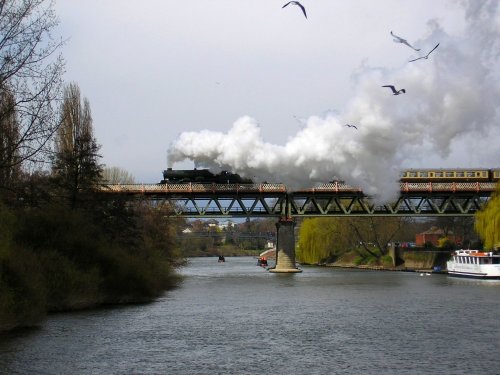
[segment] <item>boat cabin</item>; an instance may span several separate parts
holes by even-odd
[[[500,264],[500,255],[495,255],[491,252],[481,252],[477,250],[457,250],[453,256],[453,261],[460,264]]]

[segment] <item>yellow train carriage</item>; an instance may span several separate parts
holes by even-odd
[[[491,172],[491,180],[494,181],[500,181],[500,169],[492,169]]]
[[[401,182],[415,182],[432,181],[436,182],[443,181],[443,182],[450,181],[490,181],[490,170],[486,169],[417,169],[410,169],[412,170],[403,171],[401,175]]]

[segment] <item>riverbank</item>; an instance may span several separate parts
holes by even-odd
[[[75,291],[71,296],[49,306],[38,301],[27,301],[30,305],[25,305],[22,309],[18,308],[14,310],[7,306],[0,306],[0,334],[21,329],[42,326],[49,315],[55,314],[80,311],[95,310],[103,308],[147,304],[152,303],[168,291],[175,289],[182,280],[182,275],[175,273],[169,273],[167,277],[163,280],[163,285],[154,291],[150,291],[146,294],[124,294],[93,296],[83,294],[78,295]],[[97,284],[93,289],[98,289]]]
[[[400,272],[407,272],[426,273],[447,274],[447,271],[442,269],[438,270],[431,268],[420,268],[394,267],[388,267],[380,266],[364,265],[342,264],[337,264],[333,263],[331,264],[324,264],[323,266],[327,267],[338,268],[354,269],[367,270],[387,271]]]
[[[370,258],[371,262],[370,264],[363,263],[363,261],[356,252],[347,253],[334,262],[322,264],[324,266],[330,267],[359,269],[370,270],[391,271],[429,273],[446,273],[446,262],[450,255],[448,251],[430,250],[417,250],[399,249],[391,252],[389,256],[384,257],[384,260],[377,263],[372,262],[374,259]]]
[[[168,213],[146,202],[129,202],[119,199],[89,195],[89,201],[79,207],[68,206],[65,202],[47,198],[33,206],[4,205],[0,202],[0,332],[23,327],[42,325],[47,315],[54,312],[85,310],[107,305],[136,304],[154,300],[179,283],[177,268],[182,262],[183,256],[175,235],[178,231],[179,221],[164,220]]]

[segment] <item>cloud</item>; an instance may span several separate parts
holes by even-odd
[[[255,179],[286,183],[290,188],[309,187],[316,182],[325,182],[337,177],[360,187],[376,201],[385,202],[394,199],[398,192],[397,182],[400,170],[407,166],[423,165],[436,159],[446,161],[459,145],[469,138],[477,142],[496,132],[500,91],[498,70],[500,51],[498,19],[498,7],[496,1],[463,2],[466,26],[460,35],[449,35],[435,19],[428,22],[426,36],[417,42],[424,55],[439,42],[439,46],[426,61],[406,62],[395,68],[372,68],[364,61],[354,75],[356,87],[354,95],[344,110],[308,118],[303,129],[289,139],[284,146],[264,142],[256,120],[248,116],[239,118],[227,133],[205,130],[198,132],[184,132],[169,146],[168,159],[170,165],[188,159],[194,161],[196,165],[217,170],[226,169]],[[406,94],[393,96],[389,89],[380,87],[387,84],[406,89]],[[357,124],[358,130],[346,127],[346,123]],[[419,56],[408,48],[409,58]],[[394,48],[406,48],[396,43]],[[486,154],[491,155],[491,150],[485,150]]]

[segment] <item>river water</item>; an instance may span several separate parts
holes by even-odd
[[[226,258],[226,263],[218,263],[216,258],[192,258],[187,266],[179,271],[186,277],[181,286],[150,304],[50,315],[40,328],[0,336],[0,374],[470,374],[500,374],[500,282],[455,279],[445,275],[396,272],[368,271],[314,267],[304,267],[301,274],[272,274],[256,265],[256,260],[250,257]]]

